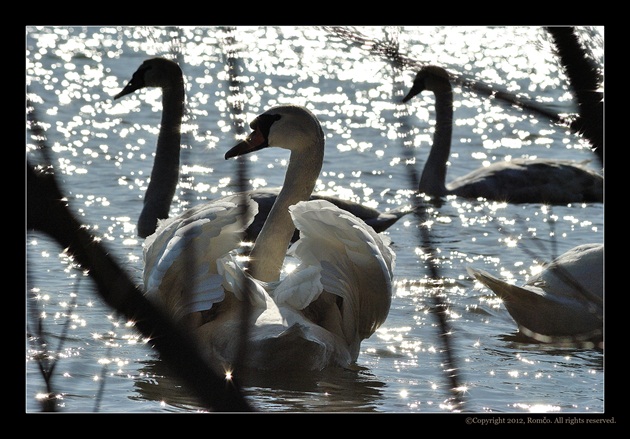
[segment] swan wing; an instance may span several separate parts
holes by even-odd
[[[297,275],[308,267],[314,267],[319,273],[319,282],[321,289],[342,299],[342,327],[344,335],[351,345],[358,348],[358,343],[372,334],[386,320],[391,302],[393,270],[396,256],[389,246],[389,239],[378,234],[357,217],[324,200],[314,200],[298,203],[290,208],[291,215],[301,237],[292,248],[292,252],[301,262],[301,266],[290,275]]]
[[[248,331],[248,354],[245,360],[249,367],[262,370],[320,370],[332,363],[347,368],[353,360],[344,339],[307,319],[301,311],[310,301],[311,294],[317,296],[322,292],[321,285],[317,286],[319,275],[311,266],[301,271],[297,274],[276,282],[261,282],[250,277],[243,268],[243,263],[236,251],[232,251],[217,262],[218,269],[223,279],[226,295],[234,294],[225,300],[232,303],[231,314],[227,316],[222,315],[215,321],[211,321],[200,328],[216,357],[225,360],[234,358],[237,346],[232,335],[239,329],[235,323],[240,320],[240,307],[234,308],[234,304],[242,301],[248,292],[253,304],[250,316],[252,323]],[[233,296],[239,301],[234,302]]]
[[[315,193],[310,196],[313,201],[319,199],[328,201],[362,219],[365,223],[373,228],[377,232],[381,232],[387,229],[401,218],[413,211],[412,207],[408,205],[399,207],[386,212],[382,212],[376,209],[348,200],[346,200],[333,196]]]
[[[589,301],[601,308],[603,304],[603,244],[583,244],[575,247],[566,252],[547,265],[545,269],[528,281],[526,285],[536,286],[546,291],[553,291],[554,295],[561,296],[578,300]]]
[[[377,232],[384,231],[400,219],[414,210],[410,205],[403,205],[385,212],[348,200],[321,193],[313,193],[310,198],[312,200],[322,199],[328,201],[360,218]],[[248,229],[246,238],[251,241],[254,241],[260,232],[281,188],[277,187],[256,189],[249,192],[253,200],[257,202],[259,207],[258,212],[254,220]],[[294,242],[300,237],[297,231],[291,241]]]
[[[235,195],[222,198],[193,208],[180,215],[161,222],[157,231],[146,239],[144,249],[144,283],[147,296],[156,298],[163,303],[177,316],[190,312],[208,309],[216,302],[223,299],[222,281],[217,271],[216,260],[231,250],[237,247],[242,238],[242,233],[253,218],[258,207],[249,199],[240,195]],[[242,219],[242,213],[246,210],[247,214]],[[243,202],[248,206],[245,210]]]
[[[265,283],[252,278],[246,271],[239,251],[235,249],[217,259],[216,263],[218,276],[222,282],[222,289],[233,294],[239,301],[243,301],[249,295],[254,305],[263,309],[267,307],[268,297],[267,288],[273,288],[272,284]]]
[[[319,266],[300,265],[293,272],[282,279],[272,291],[275,302],[281,305],[285,305],[298,310],[302,310],[319,297],[323,290],[323,286],[321,280],[321,271]]]

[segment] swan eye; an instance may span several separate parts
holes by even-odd
[[[263,114],[254,119],[249,126],[253,130],[258,130],[261,132],[265,139],[267,139],[270,131],[270,129],[274,122],[281,119],[281,115],[276,114],[274,115],[267,114]]]
[[[146,72],[152,69],[151,64],[143,63],[133,74],[131,79],[129,80],[127,84],[113,99],[117,99],[123,96],[130,94],[139,89],[146,87],[147,83],[145,78]]]

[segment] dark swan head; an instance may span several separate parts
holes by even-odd
[[[143,62],[135,72],[130,80],[127,84],[119,93],[114,96],[114,100],[127,95],[139,89],[147,87],[169,87],[175,79],[181,80],[182,76],[182,70],[176,62],[163,58],[152,58]]]
[[[430,65],[422,68],[417,74],[414,80],[413,85],[409,92],[402,100],[403,104],[409,101],[409,100],[423,91],[431,91],[435,93],[444,92],[448,92],[452,89],[449,78],[449,73],[444,69],[442,67]]]

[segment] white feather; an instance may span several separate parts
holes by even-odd
[[[553,341],[558,337],[589,338],[597,338],[602,336],[603,326],[603,296],[604,292],[603,265],[603,244],[586,244],[577,246],[561,255],[546,266],[544,270],[534,276],[522,286],[513,285],[482,270],[468,268],[468,272],[503,300],[504,305],[523,333],[531,337],[543,341]]]
[[[361,341],[368,337],[383,323],[389,312],[395,256],[389,245],[389,239],[377,233],[361,219],[326,200],[308,201],[323,162],[324,138],[319,120],[305,108],[284,105],[270,110],[254,126],[269,124],[267,143],[292,150],[286,180],[247,259],[239,245],[242,234],[256,213],[256,204],[241,195],[227,197],[192,209],[179,216],[162,222],[155,234],[148,237],[145,244],[145,285],[148,293],[175,317],[202,324],[192,329],[214,364],[231,363],[238,353],[243,304],[249,296],[250,311],[247,365],[259,369],[277,369],[294,368],[319,369],[329,366],[351,367],[358,357]],[[282,278],[280,270],[288,253],[297,260],[297,268]],[[258,132],[232,150],[248,149],[262,135]],[[296,226],[300,229],[300,238],[289,252],[288,247]],[[240,217],[244,200],[251,206],[245,218]],[[187,319],[189,313],[199,314],[199,319]],[[212,313],[197,313],[214,308]]]

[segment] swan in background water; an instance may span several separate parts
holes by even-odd
[[[245,269],[239,243],[245,229],[256,213],[256,204],[248,201],[250,194],[236,194],[199,206],[161,223],[156,233],[146,238],[144,253],[144,281],[147,294],[162,304],[169,313],[188,325],[213,364],[220,364],[228,370],[237,354],[242,306],[249,285],[252,310],[246,366],[258,369],[293,369],[320,370],[329,366],[354,367],[363,340],[371,336],[385,320],[390,308],[395,255],[386,236],[379,235],[361,219],[325,200],[309,200],[322,167],[324,154],[324,134],[318,118],[305,108],[287,105],[275,107],[258,116],[250,125],[253,131],[248,137],[226,153],[227,159],[269,147],[281,147],[291,151],[283,186],[248,256],[249,266]],[[295,260],[297,268],[281,277],[281,271],[295,226],[300,229],[300,238],[289,250],[289,256]],[[241,203],[246,203],[250,208],[243,219]]]
[[[469,274],[495,293],[500,298],[523,334],[538,341],[551,342],[564,339],[577,340],[601,340],[603,332],[603,244],[587,244],[574,247],[561,255],[550,263],[539,273],[522,286],[513,285],[501,280],[482,270],[468,268]]]
[[[452,138],[453,116],[453,93],[448,73],[443,68],[436,66],[426,66],[417,73],[412,87],[402,102],[407,102],[414,96],[425,90],[435,93],[436,120],[433,144],[419,182],[419,192],[438,198],[450,195],[471,199],[482,197],[488,200],[516,203],[530,203],[563,204],[575,202],[603,202],[603,176],[575,162],[568,160],[526,159],[515,159],[499,162],[480,168],[454,180],[446,186],[447,162],[450,152]]]
[[[158,87],[162,89],[162,115],[154,162],[149,185],[145,195],[143,209],[138,221],[138,236],[145,238],[156,230],[158,221],[167,218],[179,178],[182,118],[184,113],[185,101],[184,81],[182,71],[176,62],[164,58],[158,57],[145,60],[133,75],[128,83],[113,99],[118,99],[144,87]],[[385,230],[410,211],[409,206],[404,206],[384,212],[347,200],[321,194],[313,194],[312,199],[323,199],[329,201],[361,218],[378,232]],[[246,232],[245,239],[253,241],[259,232],[281,188],[265,188],[251,191],[250,195],[259,205],[258,214]],[[296,233],[292,241],[298,238]]]
[[[162,115],[160,129],[157,142],[156,152],[149,185],[145,194],[143,209],[138,221],[138,235],[144,238],[154,232],[158,219],[167,218],[179,178],[181,138],[181,125],[185,107],[185,96],[183,74],[178,64],[165,58],[151,58],[141,64],[127,84],[113,99],[118,99],[139,89],[147,87],[160,87],[162,91]]]

